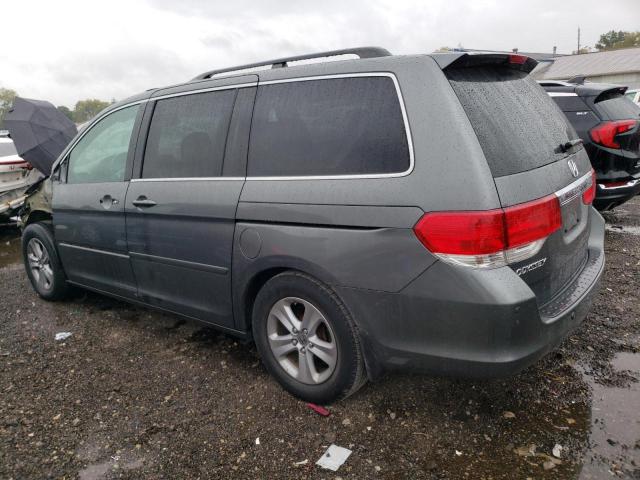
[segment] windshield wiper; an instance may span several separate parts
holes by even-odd
[[[583,140],[579,138],[578,139],[574,139],[560,145],[554,149],[555,154],[556,153],[565,153],[575,147],[582,144]]]

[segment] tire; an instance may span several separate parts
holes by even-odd
[[[253,337],[258,351],[266,368],[288,392],[304,400],[319,404],[327,404],[355,393],[367,380],[357,328],[344,304],[331,289],[308,275],[297,272],[285,272],[270,279],[259,292],[254,302],[252,318]]]
[[[49,223],[39,222],[28,225],[24,230],[22,236],[22,250],[25,269],[33,288],[41,298],[50,301],[60,300],[66,297],[69,292],[69,288],[54,242]]]

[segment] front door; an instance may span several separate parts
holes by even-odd
[[[126,198],[127,236],[131,260],[138,285],[138,295],[141,300],[159,307],[222,326],[233,327],[231,292],[231,258],[237,204],[244,181],[244,165],[238,170],[236,159],[243,157],[246,163],[246,147],[250,115],[255,88],[224,87],[219,90],[196,93],[183,93],[154,101],[147,107],[153,109],[143,154],[137,154],[136,163],[140,162],[139,177],[132,181]]]
[[[53,220],[57,246],[68,279],[72,282],[105,292],[127,297],[135,296],[136,286],[127,250],[124,210],[126,194],[129,182],[125,180],[133,158],[134,134],[141,108],[138,104],[113,111],[92,125],[68,153],[61,167],[60,179],[53,182]]]

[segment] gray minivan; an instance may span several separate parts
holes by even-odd
[[[514,373],[547,353],[585,318],[604,266],[604,220],[591,206],[594,194],[593,172],[581,143],[554,103],[528,75],[536,62],[522,55],[454,53],[392,57],[386,50],[369,47],[284,59],[204,73],[185,84],[147,91],[107,108],[80,133],[55,162],[50,179],[32,196],[23,217],[23,250],[27,274],[40,297],[56,301],[73,285],[202,321],[243,339],[254,341],[268,371],[291,393],[309,401],[327,403],[353,393],[366,381],[393,369],[414,369],[441,374],[493,376]],[[353,54],[359,59],[292,65],[296,60]]]

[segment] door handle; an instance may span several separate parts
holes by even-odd
[[[119,203],[118,199],[114,198],[107,194],[103,196],[103,197],[99,199],[99,203],[101,204],[104,209],[110,209],[112,205],[116,205]]]
[[[133,205],[140,208],[147,208],[152,207],[156,205],[156,202],[147,198],[146,196],[142,195],[132,202]]]

